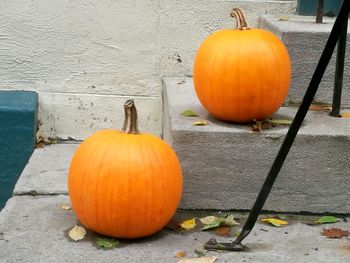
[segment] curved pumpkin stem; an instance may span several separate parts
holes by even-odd
[[[124,105],[125,116],[124,123],[122,130],[123,133],[132,134],[139,134],[137,122],[137,111],[134,102],[134,100],[130,99],[131,100],[127,100]]]
[[[233,17],[236,18],[237,22],[237,26],[236,28],[241,30],[245,30],[250,29],[248,25],[246,17],[242,9],[238,8],[233,8],[230,14],[232,18]]]

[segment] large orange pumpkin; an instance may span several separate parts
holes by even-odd
[[[249,122],[254,119],[261,120],[269,116],[278,110],[287,95],[291,78],[291,65],[288,53],[282,42],[273,33],[260,29],[249,29],[242,10],[234,8],[230,16],[236,17],[238,28],[217,31],[208,37],[201,45],[196,56],[194,66],[194,85],[198,98],[207,111],[219,119],[236,122]]]
[[[151,235],[163,228],[175,213],[181,198],[182,190],[182,174],[178,158],[172,149],[161,139],[150,134],[142,134],[137,131],[137,123],[136,110],[133,100],[129,100],[124,104],[126,116],[123,131],[111,130],[102,130],[97,132],[83,142],[78,148],[72,159],[69,172],[68,187],[72,207],[81,223],[92,230],[105,235],[122,238],[136,238]]]

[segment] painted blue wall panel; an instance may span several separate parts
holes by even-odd
[[[30,91],[0,91],[0,209],[2,209],[8,199],[11,197],[14,186],[23,169],[28,161],[35,147],[35,138],[37,118],[38,97],[37,93]]]
[[[316,15],[317,6],[318,4],[318,0],[298,0],[297,13],[301,15],[305,15],[314,16]],[[327,16],[336,16],[338,13],[343,2],[343,0],[324,0],[324,15]]]

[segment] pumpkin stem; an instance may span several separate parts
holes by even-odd
[[[245,30],[250,29],[248,25],[246,17],[242,9],[238,8],[233,8],[230,14],[232,18],[233,17],[236,18],[237,24],[236,28],[241,30]]]
[[[132,134],[139,134],[137,122],[137,111],[134,102],[134,100],[130,99],[131,100],[127,100],[124,105],[125,116],[124,123],[122,130],[123,133]]]

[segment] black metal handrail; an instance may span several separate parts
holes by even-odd
[[[330,113],[330,115],[336,117],[340,117],[341,100],[342,94],[343,79],[344,71],[345,56],[346,50],[347,35],[348,27],[348,22],[346,22],[343,27],[340,37],[338,41],[338,45],[336,63],[335,75],[334,86],[333,94],[332,109]]]
[[[209,250],[219,250],[240,251],[244,250],[244,246],[241,243],[245,237],[247,237],[252,230],[265,203],[267,198],[280,171],[305,117],[317,91],[326,69],[329,63],[338,41],[345,31],[345,26],[348,22],[348,18],[350,11],[350,0],[344,0],[338,15],[336,19],[326,44],[316,68],[305,94],[301,104],[296,114],[271,168],[258,195],[251,211],[247,219],[239,236],[231,243],[219,243],[214,239],[209,240],[205,245],[205,248]]]

